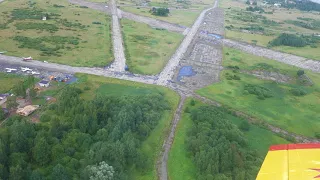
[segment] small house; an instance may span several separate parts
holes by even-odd
[[[45,17],[44,15],[42,18],[43,21],[46,21],[47,19],[46,15]]]
[[[42,80],[38,83],[40,87],[48,87],[50,83],[51,82],[44,80]]]

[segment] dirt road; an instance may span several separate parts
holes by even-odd
[[[275,60],[286,64],[295,66],[303,69],[307,69],[316,72],[320,72],[320,61],[317,61],[294,55],[280,52],[265,48],[257,46],[255,46],[245,43],[239,42],[232,40],[228,39],[224,39],[223,41],[224,45],[233,48],[252,54],[258,56],[264,57],[266,58]]]

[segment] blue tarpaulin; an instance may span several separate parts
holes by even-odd
[[[192,67],[193,66],[182,66],[184,67],[180,68],[178,75],[178,79],[176,80],[180,81],[183,76],[187,76],[187,77],[195,75],[195,72],[193,72]]]

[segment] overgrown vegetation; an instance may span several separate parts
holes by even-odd
[[[304,35],[299,36],[292,34],[283,33],[278,36],[278,37],[271,41],[269,43],[270,46],[279,46],[283,45],[286,46],[299,47],[303,47],[307,45],[312,45],[316,43],[320,42],[320,37],[316,36],[302,36]]]
[[[197,169],[197,179],[229,179],[246,180],[255,178],[261,159],[259,159],[256,153],[248,148],[247,140],[243,133],[234,125],[226,117],[227,112],[221,108],[209,106],[202,106],[192,111],[191,118],[194,125],[190,129],[185,142],[187,145],[188,149],[191,153],[193,161]]]
[[[71,50],[74,46],[79,44],[79,38],[75,37],[54,36],[50,36],[34,38],[27,37],[21,36],[15,36],[13,39],[17,41],[20,45],[19,48],[26,48],[38,50],[42,51],[41,55],[46,56],[61,56],[61,51],[58,51],[65,48]],[[49,42],[50,46],[47,45]]]
[[[156,7],[153,8],[150,10],[153,15],[160,16],[165,16],[165,17],[169,15],[170,12],[168,8],[154,8]]]
[[[45,108],[40,118],[42,123],[38,124],[32,124],[21,118],[16,116],[9,119],[0,133],[0,172],[1,179],[34,179],[35,176],[41,179],[87,179],[95,172],[93,168],[96,167],[102,170],[114,170],[113,179],[132,179],[127,173],[131,166],[141,170],[153,165],[153,161],[147,158],[140,150],[141,145],[158,123],[164,111],[168,109],[168,102],[164,99],[163,95],[157,94],[139,96],[121,97],[98,97],[90,101],[80,99],[79,94],[82,90],[72,87],[66,87],[62,91],[56,104],[52,104]]]
[[[55,25],[54,24],[42,23],[32,23],[28,22],[30,23],[16,23],[15,25],[18,30],[26,30],[30,29],[43,30],[51,32],[55,32],[58,31],[59,28]]]
[[[258,99],[264,100],[264,99],[273,97],[273,94],[271,90],[265,87],[257,85],[250,84],[246,84],[244,87],[244,94],[252,94],[256,95]]]

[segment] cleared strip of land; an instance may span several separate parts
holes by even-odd
[[[280,52],[265,48],[248,44],[235,41],[228,39],[224,39],[223,41],[225,46],[237,49],[254,55],[271,59],[287,64],[295,66],[303,69],[307,69],[316,72],[320,73],[320,62],[302,57],[297,56],[290,54]]]

